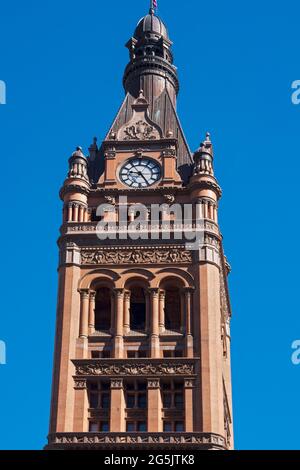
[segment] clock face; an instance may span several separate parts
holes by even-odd
[[[158,182],[161,178],[161,169],[160,165],[151,159],[145,158],[138,158],[129,160],[121,169],[120,172],[120,179],[123,183],[132,188],[144,188],[149,187]]]

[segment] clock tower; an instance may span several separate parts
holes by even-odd
[[[63,204],[63,219],[59,241],[59,284],[50,427],[47,449],[173,450],[233,449],[230,349],[230,324],[231,314],[227,280],[230,269],[223,252],[222,239],[218,222],[218,206],[221,190],[214,174],[213,147],[209,133],[194,154],[190,151],[178,117],[176,103],[179,87],[177,70],[173,63],[172,43],[165,25],[156,14],[151,1],[150,13],[141,19],[126,46],[131,56],[123,77],[125,98],[103,142],[93,141],[87,157],[79,146],[69,159],[69,171],[60,193]]]

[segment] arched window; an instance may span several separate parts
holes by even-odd
[[[96,291],[95,308],[95,331],[109,331],[111,327],[111,294],[110,289],[106,288],[101,288]]]
[[[180,292],[179,288],[170,286],[165,289],[165,326],[167,330],[175,331],[180,332],[181,328],[181,299]]]
[[[141,287],[131,287],[130,306],[130,329],[133,330],[141,331],[145,330],[146,322],[146,299],[144,289]]]

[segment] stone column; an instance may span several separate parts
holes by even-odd
[[[116,316],[115,301],[115,297],[113,292],[111,292],[111,326],[110,331],[111,335],[115,335],[116,331],[115,329],[116,327]]]
[[[123,385],[123,379],[111,379],[111,389],[110,412],[110,432],[121,433],[126,431],[125,426],[125,401]]]
[[[165,291],[163,291],[161,290],[159,294],[159,329],[160,333],[164,332],[165,330],[165,295],[166,297]]]
[[[128,334],[130,330],[130,301],[131,293],[130,291],[126,291],[124,295],[124,334]]]
[[[78,220],[79,222],[83,222],[83,213],[84,209],[82,205],[79,206],[79,211]]]
[[[89,327],[89,334],[93,333],[95,330],[95,304],[96,292],[94,291],[90,291],[89,304],[89,321],[88,319]]]
[[[147,334],[150,330],[150,295],[148,291],[146,289],[145,291],[146,307],[146,312],[145,327],[145,331]]]
[[[186,288],[185,290],[184,288],[185,308],[185,319],[186,351],[186,357],[191,358],[192,358],[194,354],[193,349],[193,341],[192,320],[193,322],[192,315],[192,296],[194,289],[192,288]]]
[[[158,433],[163,431],[162,420],[162,403],[160,389],[160,379],[148,379],[148,427],[147,431],[150,433]]]
[[[196,221],[197,222],[201,221],[203,218],[203,204],[201,199],[197,199],[196,204],[196,209],[195,213]]]
[[[73,220],[74,222],[78,222],[78,220],[79,206],[76,202],[73,206]]]
[[[186,321],[185,322],[186,314],[186,310],[185,297],[184,290],[181,290],[180,293],[180,331],[183,335],[185,333]]]
[[[151,307],[150,309],[151,321],[151,358],[160,358],[159,331],[159,289],[155,288],[149,289],[150,295],[150,303]]]
[[[80,291],[81,301],[80,324],[79,338],[87,338],[88,336],[88,327],[89,307],[89,290],[82,290]]]
[[[114,350],[114,358],[123,358],[123,326],[124,304],[124,289],[115,289],[115,305],[116,317],[115,315],[116,320],[115,327]]]
[[[68,206],[68,217],[67,221],[70,222],[72,222],[73,212],[73,208],[71,203],[69,203]]]
[[[189,433],[194,431],[193,414],[194,416],[193,399],[194,379],[185,379],[184,383],[185,403],[185,432]]]
[[[88,410],[89,406],[88,403],[88,399],[87,386],[86,379],[75,379],[75,384],[74,391],[75,389],[74,408],[74,415],[73,432],[78,433],[88,432]]]

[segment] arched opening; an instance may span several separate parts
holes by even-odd
[[[143,288],[139,286],[135,286],[130,289],[131,293],[130,298],[130,329],[137,331],[144,331],[146,326],[146,299],[145,292]]]
[[[109,288],[104,287],[100,288],[96,291],[95,306],[95,331],[109,331],[111,327],[111,293]]]
[[[179,332],[181,331],[181,298],[180,289],[175,286],[170,286],[168,285],[165,289],[165,327],[167,330]]]

